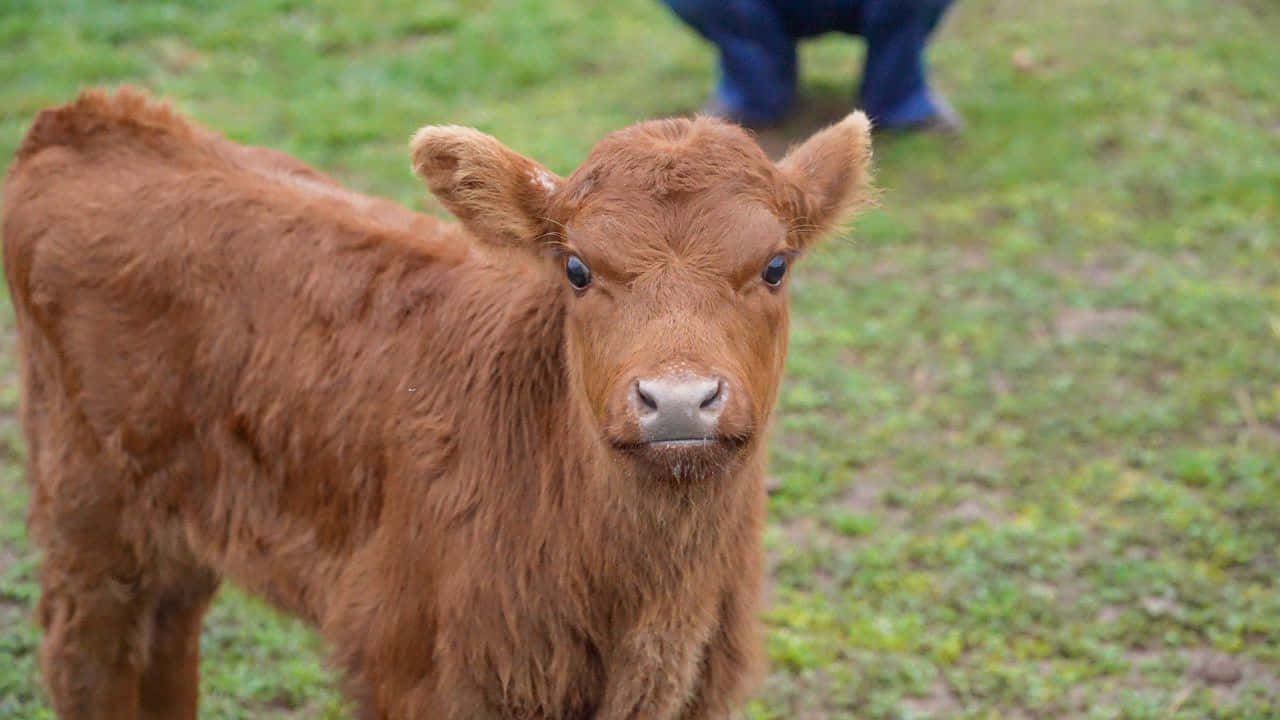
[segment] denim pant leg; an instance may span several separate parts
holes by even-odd
[[[790,106],[796,91],[796,43],[769,0],[663,0],[677,15],[718,48],[720,55],[720,75],[715,98],[729,111],[747,123],[766,123],[779,119]]]
[[[863,20],[860,30],[867,43],[867,54],[860,94],[862,107],[880,127],[902,127],[923,121],[937,114],[938,110],[928,87],[924,63],[924,53],[928,39],[953,0],[865,0]]]

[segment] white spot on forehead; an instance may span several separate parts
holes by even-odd
[[[547,192],[550,193],[556,189],[557,185],[553,176],[547,170],[539,169],[533,172],[531,179],[533,184],[540,187]]]

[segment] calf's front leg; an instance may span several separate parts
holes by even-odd
[[[632,632],[625,640],[610,663],[604,700],[594,720],[677,720],[682,717],[695,689],[708,632],[690,632],[687,626],[682,633],[671,627],[659,630],[653,629]]]
[[[762,669],[760,654],[760,628],[756,618],[759,589],[759,572],[750,575],[754,582],[743,581],[728,590],[721,602],[719,620],[704,653],[696,688],[681,720],[726,720],[744,699],[747,692],[757,679]]]

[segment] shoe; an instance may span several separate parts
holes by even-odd
[[[964,130],[965,126],[964,120],[949,102],[941,98],[935,98],[935,104],[938,112],[913,129],[920,131],[951,135],[958,134]]]
[[[965,121],[947,100],[936,96],[933,100],[935,113],[919,120],[896,126],[873,126],[877,131],[893,133],[910,133],[919,132],[950,136],[959,134],[965,129]]]

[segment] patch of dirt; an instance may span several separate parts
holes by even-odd
[[[1082,340],[1104,338],[1118,333],[1143,317],[1141,312],[1128,308],[1096,309],[1072,308],[1062,308],[1055,317],[1055,331],[1058,338],[1067,342]]]
[[[1230,705],[1236,703],[1241,692],[1250,686],[1260,685],[1272,699],[1280,700],[1280,677],[1274,668],[1242,655],[1226,653],[1205,648],[1188,651],[1186,655],[1188,662],[1187,678],[1189,683],[1195,683],[1210,688],[1217,705]]]
[[[1010,56],[1010,60],[1015,69],[1024,73],[1030,73],[1035,70],[1036,62],[1035,56],[1030,47],[1023,46],[1015,49]]]
[[[985,270],[990,266],[990,262],[987,252],[983,249],[971,247],[965,247],[961,251],[957,264],[958,269],[970,272],[975,272]]]
[[[0,629],[10,627],[18,623],[26,621],[31,612],[25,604],[17,599],[0,596]],[[17,562],[20,557],[10,548],[0,544],[0,576],[6,575]]]
[[[940,386],[940,374],[935,367],[921,364],[914,369],[910,378],[910,385],[916,396],[911,407],[912,411],[916,413],[923,412],[931,403]]]
[[[1231,686],[1239,682],[1244,677],[1244,666],[1236,657],[1226,653],[1199,650],[1191,652],[1192,660],[1188,675],[1209,685],[1222,685]]]
[[[879,278],[891,276],[899,274],[902,270],[901,264],[890,258],[886,258],[875,263],[871,268],[871,274],[875,277]]]
[[[827,673],[820,669],[795,674],[775,668],[764,681],[764,696],[781,700],[785,708],[788,720],[828,720],[833,714],[823,699],[831,697],[833,681]],[[734,716],[734,720],[746,720],[747,716],[744,712]]]
[[[7,574],[17,561],[18,557],[10,548],[0,545],[0,576]]]
[[[1123,615],[1125,611],[1124,606],[1113,604],[1109,604],[1104,606],[1100,609],[1096,619],[1097,623],[1105,625],[1117,622]]]
[[[883,515],[887,509],[882,500],[883,493],[892,486],[896,474],[892,465],[886,462],[869,465],[861,470],[839,498],[840,505],[856,513],[868,515]]]
[[[984,205],[979,208],[977,212],[977,218],[980,225],[991,226],[1011,221],[1016,218],[1016,213],[1012,206],[1002,203],[990,205]]]
[[[1152,694],[1155,690],[1150,687],[1144,676],[1144,667],[1156,663],[1165,657],[1165,652],[1140,648],[1132,648],[1126,651],[1125,655],[1130,664],[1129,672],[1125,676],[1108,681],[1106,689],[1098,695],[1092,695],[1090,688],[1083,684],[1076,687],[1068,695],[1068,705],[1082,715],[1093,706],[1104,704],[1113,704],[1122,692],[1130,691],[1146,695]]]
[[[164,69],[175,75],[181,75],[193,70],[204,69],[210,62],[205,55],[178,38],[169,37],[163,39],[156,43],[155,52],[156,58]]]
[[[1131,648],[1124,653],[1130,664],[1130,670],[1120,683],[1101,698],[1093,697],[1095,705],[1101,700],[1108,702],[1123,689],[1150,696],[1154,700],[1159,697],[1164,707],[1163,717],[1172,716],[1197,690],[1206,689],[1213,695],[1215,705],[1226,708],[1238,704],[1240,694],[1250,687],[1261,686],[1268,696],[1280,702],[1280,677],[1273,668],[1242,655],[1226,653],[1205,648],[1180,651]],[[1170,663],[1185,661],[1186,669],[1180,686],[1167,695],[1165,691],[1158,691],[1147,677],[1147,673],[1168,671]],[[1082,710],[1087,708],[1083,703],[1087,694],[1082,687],[1080,693],[1072,693],[1072,705]]]
[[[908,698],[903,701],[903,707],[914,716],[919,715],[931,718],[953,717],[963,709],[961,701],[949,684],[942,678],[937,678],[931,688],[929,695],[917,698]]]
[[[1099,161],[1108,161],[1113,159],[1121,153],[1125,147],[1124,142],[1120,137],[1114,134],[1109,134],[1104,136],[1095,142],[1092,148],[1092,156]]]
[[[981,498],[969,498],[943,513],[943,519],[969,524],[981,521],[990,525],[1002,524],[1005,518],[1004,514],[989,506]]]
[[[895,476],[892,464],[887,462],[871,465],[861,470],[843,493],[835,499],[836,503],[858,514],[877,517],[880,527],[902,527],[908,517],[905,510],[887,507],[883,500],[884,493],[891,485]],[[800,515],[780,524],[786,548],[815,550],[821,552],[848,553],[868,541],[867,537],[851,538],[825,527],[819,518],[809,515]],[[784,555],[783,547],[766,551],[766,580],[763,596],[766,607],[771,604],[773,593],[773,579]],[[819,569],[814,578],[815,585],[832,598],[838,595],[834,577]]]
[[[831,551],[840,553],[849,551],[853,543],[851,539],[830,531],[822,526],[817,519],[809,516],[801,516],[785,522],[781,525],[786,541],[786,548],[808,550],[825,553]],[[765,567],[767,575],[762,597],[765,608],[773,605],[775,578],[777,570],[783,559],[786,550],[780,548],[766,550]],[[827,569],[821,567],[816,569],[812,576],[813,586],[827,596],[833,598],[839,595],[836,579]]]
[[[1256,17],[1261,19],[1277,15],[1277,8],[1274,2],[1267,0],[1238,0],[1238,4],[1243,7]],[[1280,121],[1275,129],[1280,133]]]
[[[991,374],[989,380],[990,388],[994,394],[1002,397],[1012,393],[1012,386],[1006,374],[996,371]]]
[[[1159,596],[1152,595],[1144,598],[1140,601],[1140,605],[1144,612],[1153,617],[1173,616],[1180,617],[1185,611],[1183,605],[1174,597],[1165,595]]]
[[[989,485],[991,480],[997,478],[1004,473],[1007,462],[1005,455],[997,450],[983,447],[979,447],[961,451],[952,465],[961,470],[965,479],[983,485]],[[988,488],[983,493],[991,493]]]
[[[1139,545],[1133,544],[1126,547],[1124,553],[1125,559],[1136,562],[1144,562],[1153,560],[1156,556],[1154,548],[1144,545]]]
[[[1253,438],[1274,447],[1280,447],[1280,425],[1269,422],[1265,422],[1259,419],[1254,402],[1249,392],[1242,388],[1237,388],[1233,394],[1244,421],[1249,434]]]
[[[1092,288],[1103,289],[1122,284],[1140,273],[1152,263],[1153,256],[1149,253],[1131,248],[1104,248],[1090,253],[1082,262],[1058,256],[1048,255],[1037,260],[1035,265],[1044,271],[1060,276],[1078,277]]]
[[[796,547],[806,547],[814,545],[815,538],[823,531],[816,518],[805,515],[789,520],[781,525],[789,545]]]

